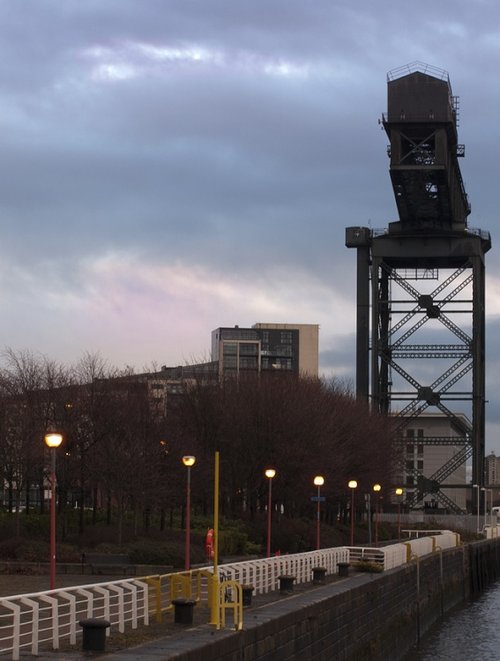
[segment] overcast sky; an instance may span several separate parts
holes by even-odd
[[[345,226],[360,225],[382,228],[397,217],[388,171],[387,138],[377,122],[386,107],[386,74],[416,60],[447,70],[461,103],[459,141],[466,144],[466,158],[460,163],[473,211],[468,224],[492,232],[493,248],[487,255],[488,305],[488,449],[500,450],[500,405],[494,405],[499,350],[496,332],[500,326],[500,265],[495,247],[495,227],[499,207],[498,154],[500,139],[500,10],[497,0],[421,0],[417,3],[319,0],[0,0],[0,283],[3,347],[39,352],[64,363],[75,362],[85,351],[98,352],[115,366],[175,365],[208,358],[211,330],[217,326],[263,322],[320,323],[321,373],[354,378],[355,252],[344,248]]]

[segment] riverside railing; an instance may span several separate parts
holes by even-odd
[[[337,565],[341,562],[349,562],[349,549],[345,547],[330,548],[298,554],[277,556],[256,560],[225,564],[220,566],[221,577],[237,581],[243,584],[249,584],[253,586],[256,594],[261,594],[276,590],[279,586],[279,576],[284,575],[293,575],[297,584],[312,581],[312,568],[317,567],[325,567],[329,575],[337,572]]]
[[[81,630],[78,624],[79,620],[90,618],[101,618],[107,620],[120,632],[124,632],[126,625],[136,629],[139,623],[149,624],[148,584],[139,579],[129,579],[104,583],[86,585],[35,593],[12,596],[0,599],[0,654],[11,652],[13,661],[20,659],[20,650],[25,648],[37,656],[40,644],[48,644],[55,650],[59,649],[60,639],[67,638],[72,645],[76,644],[76,639]]]
[[[13,661],[19,660],[21,649],[29,649],[33,655],[38,654],[39,646],[43,644],[58,650],[60,640],[66,638],[74,646],[81,631],[77,621],[88,618],[101,618],[109,621],[113,630],[124,631],[126,627],[136,628],[140,623],[148,625],[150,612],[160,621],[163,612],[173,610],[172,601],[179,596],[192,598],[199,604],[209,605],[211,579],[214,567],[208,566],[189,571],[115,581],[0,598],[0,654],[12,653]],[[224,582],[234,581],[242,585],[251,585],[255,594],[264,594],[278,589],[280,575],[292,575],[298,584],[312,581],[313,568],[324,567],[327,574],[337,574],[338,563],[366,560],[380,564],[385,570],[400,566],[416,557],[460,545],[460,535],[449,531],[442,531],[438,534],[411,539],[384,547],[339,547],[308,552],[219,565],[220,586],[224,591]]]

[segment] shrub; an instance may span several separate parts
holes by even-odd
[[[152,546],[149,542],[141,541],[128,545],[128,552],[131,562],[135,564],[147,564],[166,565],[173,564],[180,567],[182,560],[182,547],[175,543],[167,543],[169,542],[158,543]]]
[[[371,561],[363,560],[353,562],[353,566],[357,571],[371,573],[379,573],[383,572],[383,566],[378,563]]]
[[[241,555],[245,554],[246,545],[248,540],[248,535],[241,530],[234,528],[228,528],[219,531],[219,553],[226,555]]]
[[[251,541],[247,541],[245,545],[245,554],[248,555],[253,556],[257,555],[258,556],[262,554],[263,553],[263,549],[261,544],[258,544]]]
[[[38,540],[28,540],[24,539],[18,548],[18,555],[17,560],[21,560],[29,562],[49,562],[50,556],[50,547],[49,542]]]
[[[0,558],[7,560],[17,560],[19,555],[19,550],[23,542],[23,539],[13,537],[4,541],[0,542]]]

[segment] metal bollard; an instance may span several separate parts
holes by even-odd
[[[83,630],[82,649],[85,651],[105,651],[105,647],[106,629],[110,627],[110,622],[106,620],[97,618],[89,618],[91,619],[80,620],[79,623]]]
[[[254,585],[244,584],[241,586],[242,590],[242,605],[245,606],[251,606],[252,600],[252,596],[254,589]]]
[[[293,592],[293,585],[296,577],[292,575],[282,575],[278,577],[280,582],[280,594],[288,594]]]
[[[192,599],[178,598],[171,601],[174,606],[174,622],[180,624],[191,625],[193,622],[193,612],[196,601]]]
[[[325,567],[314,567],[312,568],[313,578],[313,583],[316,584],[324,584],[327,570]]]

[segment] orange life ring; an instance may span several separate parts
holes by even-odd
[[[214,531],[211,527],[207,533],[205,543],[205,551],[207,559],[212,560],[214,557]]]

